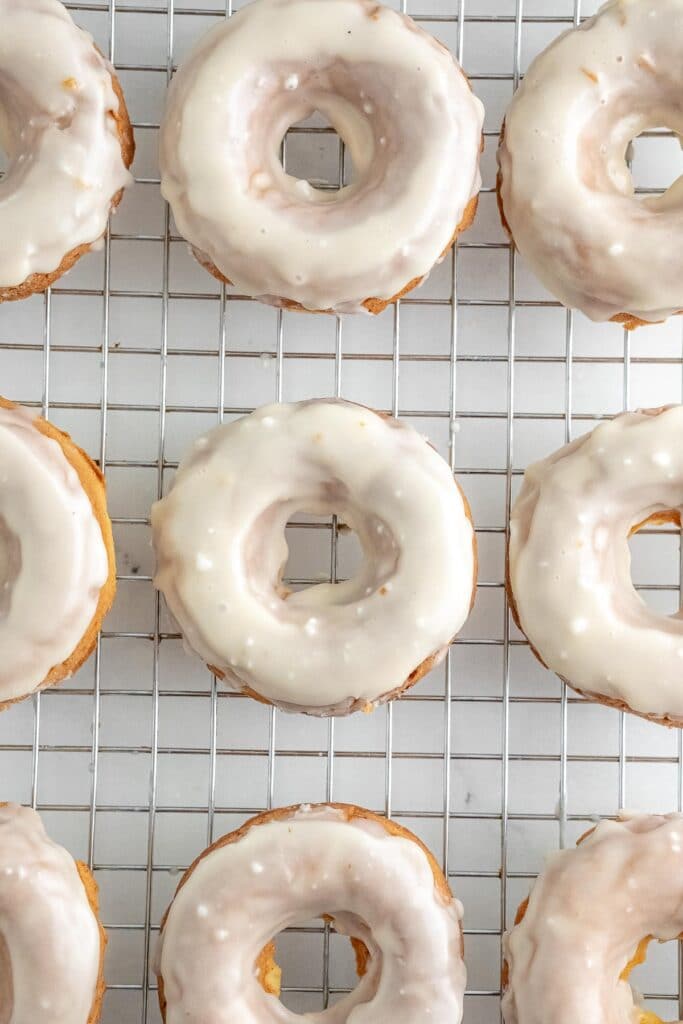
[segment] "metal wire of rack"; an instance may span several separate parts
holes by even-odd
[[[559,307],[532,279],[500,230],[495,211],[493,158],[503,111],[531,56],[558,33],[596,10],[590,0],[402,0],[399,5],[452,47],[487,106],[483,190],[477,223],[425,285],[376,320],[313,318],[266,309],[221,286],[193,264],[158,193],[155,145],[165,88],[188,45],[217,18],[232,14],[232,3],[103,0],[66,4],[117,66],[138,135],[137,177],[98,254],[92,255],[44,296],[0,308],[0,390],[68,428],[106,470],[118,550],[120,594],[92,659],[70,683],[0,715],[2,798],[29,803],[41,812],[52,835],[89,863],[99,882],[109,942],[104,1022],[158,1021],[152,955],[160,917],[182,870],[205,844],[262,809],[289,802],[335,799],[362,803],[402,820],[439,854],[455,891],[465,904],[469,984],[464,1019],[483,1024],[499,1018],[500,937],[547,851],[572,843],[596,814],[611,814],[625,804],[667,810],[683,807],[682,736],[577,699],[538,666],[509,617],[503,583],[506,525],[518,480],[526,463],[622,408],[682,400],[683,350],[680,321],[628,335],[615,327],[597,327]],[[443,665],[402,700],[369,716],[323,722],[288,716],[228,693],[187,655],[151,584],[149,505],[166,490],[183,449],[198,432],[268,401],[328,394],[351,398],[411,419],[448,458],[472,500],[482,559],[476,611]],[[320,1008],[354,984],[352,965],[340,938],[306,923],[282,939],[286,1004],[300,1012]],[[323,524],[301,518],[289,530],[294,584],[351,572],[358,553],[334,520]],[[666,611],[678,606],[683,564],[676,530],[645,530],[634,542],[634,577],[649,600]],[[330,128],[313,124],[289,132],[282,157],[310,176],[311,162],[332,188],[350,172],[342,145]],[[671,944],[652,954],[639,979],[655,1012],[682,1017],[683,965]],[[637,143],[635,159],[644,191],[661,191],[675,162],[665,134],[650,131]]]

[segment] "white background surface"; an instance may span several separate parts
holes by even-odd
[[[683,376],[681,320],[626,336],[617,326],[596,326],[559,308],[509,250],[499,224],[493,192],[496,136],[517,75],[535,54],[576,17],[594,12],[592,0],[484,0],[417,0],[407,8],[458,54],[487,108],[483,191],[476,226],[422,288],[375,320],[284,314],[220,291],[179,240],[159,194],[156,143],[168,74],[200,34],[226,12],[220,0],[182,0],[173,12],[162,0],[69,3],[75,18],[115,60],[137,130],[136,185],[126,194],[104,251],[86,258],[46,296],[0,307],[0,393],[45,412],[105,464],[118,550],[119,593],[96,655],[70,684],[0,715],[0,798],[37,804],[52,835],[94,866],[108,931],[106,1022],[157,1021],[155,979],[145,962],[180,870],[211,840],[266,806],[334,798],[386,810],[425,839],[446,865],[454,891],[465,904],[469,990],[464,1017],[469,1024],[495,1022],[499,1013],[500,933],[548,851],[573,842],[598,814],[613,814],[620,805],[656,811],[682,806],[681,735],[565,695],[556,679],[537,664],[508,618],[503,586],[506,510],[524,466],[621,408],[681,401]],[[281,396],[287,400],[336,394],[405,416],[449,458],[449,434],[454,465],[473,506],[481,557],[478,603],[446,664],[392,708],[331,723],[275,713],[245,698],[230,696],[184,651],[153,589],[148,510],[191,439],[214,424]],[[329,976],[324,969],[324,935],[306,930],[282,939],[287,1004],[300,1010],[320,1008],[322,987],[334,990],[354,983],[346,943],[332,937]],[[667,531],[635,540],[634,578],[647,600],[670,612],[679,605],[679,536]],[[677,950],[671,943],[653,951],[638,980],[659,1015],[679,1018]],[[634,170],[638,186],[665,187],[683,170],[680,151],[673,139],[650,138],[637,143]],[[339,159],[336,136],[298,134],[287,142],[288,168],[334,182]],[[291,576],[308,580],[330,571],[331,529],[292,529]],[[351,571],[355,549],[346,535],[338,545],[338,575]]]

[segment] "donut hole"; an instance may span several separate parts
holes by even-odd
[[[357,176],[351,152],[344,140],[328,117],[317,109],[312,115],[291,125],[286,134],[280,151],[284,171],[291,177],[308,184],[315,190],[330,193],[338,192],[355,181]],[[302,196],[307,191],[303,185]]]
[[[285,534],[289,555],[283,574],[284,586],[292,591],[302,591],[321,583],[335,582],[352,577],[358,572],[364,560],[363,550],[357,533],[343,523],[331,516],[319,516],[303,513],[291,517],[287,524]]]
[[[665,510],[647,518],[632,528],[629,537],[629,545],[631,553],[631,581],[640,598],[657,614],[665,616],[678,616],[681,611],[679,577],[681,516],[678,510]]]
[[[683,189],[683,151],[681,147],[681,138],[675,133],[665,127],[658,127],[639,134],[630,143],[627,150],[627,161],[636,196],[644,200],[648,199],[653,200],[667,195],[667,199],[680,205],[683,199],[683,195],[676,196],[676,190],[672,191],[672,186],[679,182],[678,189]]]
[[[6,941],[0,931],[0,1024],[10,1024],[13,1010],[13,983],[11,963],[9,951]]]
[[[331,1007],[357,988],[360,981],[367,973],[371,955],[361,940],[339,934],[334,930],[332,919],[326,916],[294,924],[278,934],[264,949],[256,961],[257,977],[265,991],[278,998],[287,1009],[295,1013],[321,1012]],[[319,986],[311,985],[311,964],[319,964]]]

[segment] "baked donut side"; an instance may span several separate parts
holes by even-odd
[[[549,642],[535,614],[533,621],[524,622],[511,570],[511,549],[520,560],[527,546],[522,535],[527,528],[532,510],[540,539],[538,525],[550,498],[543,498],[544,479],[553,488],[563,472],[564,502],[579,500],[573,486],[568,483],[573,464],[592,479],[592,489],[601,494],[607,486],[606,498],[618,509],[622,496],[618,490],[609,491],[609,480],[617,481],[615,466],[611,465],[612,451],[618,452],[628,468],[640,466],[649,479],[643,486],[648,503],[641,510],[637,500],[630,500],[628,508],[630,520],[619,518],[617,525],[600,526],[598,555],[606,544],[629,538],[648,526],[672,524],[680,527],[683,492],[675,463],[669,468],[667,448],[672,441],[675,447],[683,407],[667,406],[618,416],[530,467],[511,516],[511,534],[506,557],[506,590],[510,612],[517,627],[525,636],[536,659],[577,693],[587,699],[671,728],[683,728],[683,713],[651,711],[644,706],[648,696],[640,694],[630,701],[618,695],[623,686],[634,686],[633,679],[621,680],[617,667],[602,678],[601,687],[582,684],[573,676],[571,646],[584,628],[593,628],[593,622],[582,619],[580,602],[570,605],[580,622],[571,624],[568,610],[559,614],[553,597],[547,599],[551,614],[550,626],[554,653],[552,657],[544,656],[543,649]],[[592,533],[594,501],[575,514],[582,535],[578,543],[581,552],[592,554],[595,537]],[[610,651],[623,627],[628,631],[630,619],[615,613],[608,633],[598,622],[594,643],[600,638]],[[573,555],[565,553],[564,567],[552,569],[554,555],[543,556],[540,575],[536,575],[536,586],[545,586],[544,573],[560,570],[569,581],[574,581]],[[675,621],[667,627],[675,632],[666,640],[667,616],[659,616],[645,608],[649,630],[661,632],[662,657],[669,643],[676,643]],[[660,661],[662,679],[673,707],[676,702],[674,687],[677,676],[668,657],[667,667]],[[615,609],[620,594],[627,595],[632,586],[620,553],[615,556],[619,569]],[[597,570],[591,585],[581,584],[583,594],[594,594],[605,582]],[[559,635],[566,638],[570,655],[561,651],[562,661],[558,660],[555,641]],[[555,556],[561,547],[571,552],[573,533],[571,538],[556,538]],[[623,430],[630,430],[630,447],[625,447]],[[656,681],[649,686],[658,701]],[[640,604],[629,614],[639,616]],[[595,439],[596,431],[603,441],[602,445]],[[609,433],[604,432],[609,424],[613,425]],[[668,428],[661,425],[665,416]],[[542,501],[543,512],[537,511]]]
[[[104,973],[104,964],[108,938],[100,916],[99,893],[99,887],[92,872],[86,863],[76,860],[75,865],[86,895],[89,905],[97,923],[100,939],[100,951],[98,975],[93,1001],[87,1024],[97,1024],[101,1016],[102,1006],[106,989],[106,983]]]
[[[357,805],[338,803],[295,805],[264,812],[250,819],[234,831],[218,839],[199,855],[182,876],[172,900],[161,920],[160,934],[162,938],[174,901],[183,888],[190,882],[198,866],[211,854],[244,838],[252,829],[274,822],[285,822],[303,814],[313,816],[330,813],[340,815],[345,822],[361,821],[382,830],[389,836],[414,843],[428,862],[437,898],[447,907],[456,903],[447,880],[431,850],[415,835],[394,821]],[[280,995],[281,972],[275,958],[275,941],[270,940],[255,959],[254,970],[256,978],[265,992],[276,997]],[[370,967],[372,955],[363,941],[354,936],[348,935],[355,953],[357,975],[360,980],[365,977]],[[158,995],[162,1019],[166,1022],[167,1000],[163,976],[158,956],[156,969],[158,984]],[[462,929],[458,928],[458,949],[460,960],[464,957],[464,939]],[[328,915],[322,915],[325,920],[334,925],[334,919]],[[459,918],[462,912],[458,904],[456,912]]]
[[[100,590],[97,606],[87,629],[70,655],[62,662],[52,667],[46,677],[35,689],[40,690],[56,685],[75,673],[91,655],[95,648],[102,622],[112,605],[116,594],[116,567],[114,541],[112,527],[107,508],[105,480],[101,470],[90,458],[69,436],[41,417],[32,419],[32,425],[44,436],[57,443],[70,466],[74,469],[91,506],[92,511],[99,526],[107,557],[108,571],[107,580]],[[15,403],[0,396],[0,409],[15,410],[21,408]],[[0,712],[27,697],[29,693],[0,703]]]

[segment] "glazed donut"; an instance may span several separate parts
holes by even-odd
[[[518,623],[540,659],[577,691],[593,699],[669,725],[683,725],[683,618],[659,614],[645,604],[631,582],[628,537],[649,522],[679,522],[683,500],[683,406],[622,414],[529,468],[511,514],[508,579],[511,604]]]
[[[305,1014],[306,1021],[413,1024],[428,1019],[433,1024],[461,1024],[466,974],[463,958],[462,909],[432,855],[411,833],[388,820],[354,806],[335,804],[282,809],[262,815],[210,846],[187,871],[162,922],[157,961],[160,1005],[165,1024],[214,1024],[227,1020],[250,1024],[304,1020],[285,1009],[279,1001],[279,971],[274,964],[272,939],[287,926],[324,916],[338,932],[354,939],[361,979],[357,989],[323,1014]]]
[[[90,36],[76,27],[65,7],[57,0],[0,0],[0,143],[9,156],[9,167],[0,185],[0,301],[21,299],[46,289],[63,274],[104,235],[110,210],[118,205],[124,188],[132,179],[128,171],[134,156],[133,134],[121,89],[111,66],[96,49]]]
[[[610,0],[586,23],[562,35],[532,63],[507,111],[499,154],[499,196],[503,219],[517,248],[546,287],[566,306],[581,310],[594,321],[620,321],[628,328],[663,320],[683,308],[683,176],[661,197],[636,198],[625,156],[632,140],[647,129],[666,126],[683,138],[683,71],[680,42],[683,35],[683,0]]]
[[[106,937],[99,919],[97,884],[86,865],[75,861],[67,851],[48,838],[38,813],[14,804],[0,804],[0,1008],[3,1023],[12,1024],[95,1024],[99,1019],[104,991],[103,966]]]
[[[171,205],[176,223],[201,263],[216,277],[267,303],[312,311],[377,313],[420,282],[474,218],[480,185],[479,162],[484,110],[451,54],[410,19],[371,0],[255,0],[203,37],[172,80],[162,127],[160,155],[162,193]],[[347,144],[355,165],[356,180],[335,194],[286,174],[277,153],[287,129],[317,111],[326,116]]]
[[[534,885],[529,900],[520,905],[515,926],[504,938],[504,989],[502,1008],[505,1024],[568,1024],[583,1020],[620,1024],[660,1019],[637,1005],[627,979],[633,966],[644,961],[649,940],[668,941],[683,933],[683,912],[678,888],[683,866],[683,815],[665,815],[622,816],[616,821],[603,821],[572,849],[555,853]]]
[[[156,587],[162,591],[188,645],[231,687],[282,707],[317,714],[343,714],[387,700],[414,683],[446,654],[449,642],[465,622],[471,606],[476,576],[476,542],[468,506],[445,461],[410,426],[357,405],[333,399],[263,407],[249,416],[217,428],[200,438],[181,464],[170,493],[152,508],[153,541],[157,558]],[[366,561],[353,579],[338,584],[322,583],[293,594],[281,584],[288,553],[284,528],[295,512],[337,515],[357,533]]]
[[[97,467],[69,438],[46,421],[0,397],[0,637],[0,710],[38,690],[58,683],[74,673],[93,651],[101,623],[113,601],[115,590],[115,562],[111,524],[107,513],[104,478]]]

